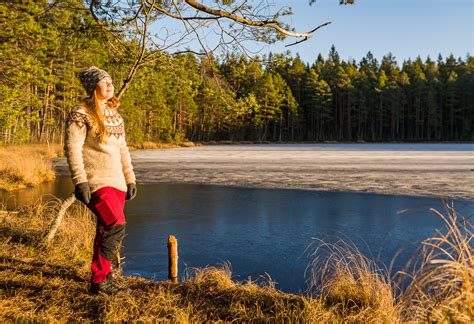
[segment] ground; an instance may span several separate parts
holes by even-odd
[[[396,146],[392,149],[375,150],[369,147],[354,149],[343,146],[305,145],[282,146],[278,145],[213,145],[188,148],[145,150],[132,151],[132,159],[138,181],[142,183],[164,182],[197,183],[251,187],[276,188],[288,188],[318,190],[367,192],[375,193],[474,199],[474,152],[470,150],[459,151],[431,150],[420,151]],[[63,158],[55,161],[56,170],[61,174],[68,174],[65,158]]]

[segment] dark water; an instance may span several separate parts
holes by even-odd
[[[126,262],[124,270],[126,275],[137,275],[161,280],[167,277],[167,238],[170,233],[177,237],[179,246],[179,267],[182,277],[185,267],[203,267],[229,261],[232,267],[234,280],[245,280],[249,277],[255,280],[267,272],[281,290],[292,292],[304,291],[306,287],[304,272],[309,260],[307,247],[314,237],[332,240],[336,237],[344,237],[353,241],[365,253],[378,261],[387,265],[401,248],[405,249],[395,264],[395,270],[402,266],[418,245],[413,244],[435,233],[435,229],[442,227],[442,221],[428,209],[443,210],[443,203],[440,199],[356,193],[322,192],[299,190],[253,189],[203,185],[177,184],[148,184],[138,186],[139,192],[137,198],[126,204],[127,228],[124,251]],[[30,203],[40,195],[49,194],[65,197],[73,189],[70,180],[66,177],[36,189],[24,190],[11,195],[7,201],[9,205]],[[455,201],[454,205],[461,214],[468,216],[474,213],[474,201]]]

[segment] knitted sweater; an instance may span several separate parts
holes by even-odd
[[[79,106],[73,108],[67,118],[64,149],[74,185],[84,182],[89,182],[92,192],[106,186],[110,186],[125,192],[127,191],[127,184],[135,183],[135,177],[128,148],[125,139],[124,123],[122,118],[118,112],[105,106],[101,107],[103,114],[105,118],[104,123],[107,129],[109,135],[106,143],[100,143],[93,126],[95,122],[86,112],[83,107]]]

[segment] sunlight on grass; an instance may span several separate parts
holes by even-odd
[[[472,322],[474,318],[474,267],[473,226],[467,219],[457,214],[455,210],[448,206],[444,215],[438,211],[433,210],[444,222],[444,228],[438,231],[436,236],[424,240],[418,253],[406,267],[405,271],[400,273],[401,279],[407,281],[408,285],[402,297],[405,306],[405,317],[427,321]]]
[[[308,269],[311,294],[323,297],[327,305],[335,306],[335,310],[345,321],[354,322],[366,321],[381,322],[414,321],[471,322],[474,318],[474,267],[473,226],[467,219],[457,214],[453,208],[447,207],[445,215],[433,209],[434,213],[444,221],[445,227],[437,230],[436,235],[423,241],[419,250],[415,252],[403,271],[399,271],[392,276],[387,269],[382,269],[372,260],[363,255],[354,245],[341,241],[329,243],[316,239],[313,246],[312,261]]]
[[[50,159],[54,157],[62,156],[62,146],[58,144],[47,145],[37,144],[30,145],[22,145],[0,146],[0,189],[9,191],[11,190],[35,186],[46,181],[51,181],[55,179],[55,173]]]
[[[358,322],[366,321],[371,322],[397,322],[400,318],[400,308],[396,300],[388,271],[379,268],[375,262],[361,253],[354,244],[341,240],[331,244],[319,239],[315,239],[314,243],[309,247],[313,250],[310,255],[312,260],[306,271],[310,274],[309,283],[309,295],[323,296],[326,304],[334,307],[334,311],[345,321]]]
[[[166,149],[184,147],[192,147],[199,146],[199,144],[196,144],[190,141],[179,142],[171,143],[162,143],[147,141],[144,142],[140,144],[138,143],[131,144],[130,142],[128,145],[130,150],[145,149]]]

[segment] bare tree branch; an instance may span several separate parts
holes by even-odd
[[[277,22],[273,21],[258,21],[245,18],[237,15],[233,13],[222,10],[217,9],[213,9],[206,6],[193,0],[185,0],[186,3],[199,11],[204,12],[217,17],[224,17],[232,20],[241,24],[250,25],[248,26],[268,27],[274,29],[280,33],[286,36],[301,38],[306,38],[311,37],[312,32],[298,33],[286,30],[280,26]]]
[[[223,17],[217,17],[205,16],[207,17],[198,16],[182,17],[184,16],[174,14],[164,9],[163,7],[151,0],[147,0],[147,3],[150,5],[158,11],[164,14],[169,17],[180,20],[214,20],[222,18]],[[174,0],[173,3],[175,5]]]
[[[121,51],[115,47],[113,43],[110,40],[108,36],[109,34],[113,35],[114,39],[120,43],[126,50],[133,53],[133,52],[130,47],[125,44],[120,38],[115,35],[114,31],[111,30],[105,26],[96,14],[94,10],[94,6],[96,5],[100,5],[101,4],[97,2],[101,0],[91,0],[89,8],[89,10],[93,18],[96,22],[98,26],[99,26],[104,37],[111,48],[117,53],[121,53]]]
[[[285,47],[287,47],[295,45],[303,42],[309,39],[306,37],[303,39],[290,44],[285,45]],[[327,22],[323,24],[322,24],[315,28],[311,31],[310,32],[312,33],[321,28],[327,25],[331,24],[331,22]]]
[[[117,94],[117,96],[119,99],[124,92],[128,85],[135,75],[138,68],[141,64],[145,53],[147,41],[147,35],[150,15],[153,9],[151,6],[150,8],[145,14],[145,21],[143,22],[144,26],[141,42],[141,50],[134,64],[130,70],[128,75],[127,77],[123,82],[123,84],[121,88]]]

